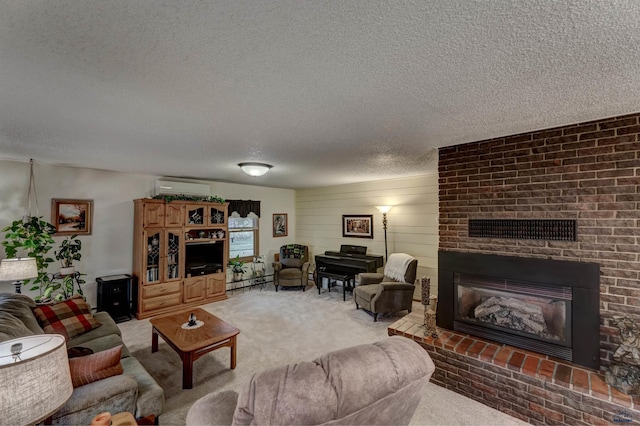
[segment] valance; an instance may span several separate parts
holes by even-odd
[[[247,217],[252,211],[256,216],[260,217],[260,201],[246,200],[227,200],[229,203],[228,211],[230,215],[234,212],[236,212],[242,217]]]

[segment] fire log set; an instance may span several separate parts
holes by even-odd
[[[536,335],[547,339],[558,340],[559,338],[550,332],[544,318],[542,307],[536,304],[531,303],[527,303],[515,298],[494,296],[484,300],[474,308],[474,317],[478,321],[522,332]]]

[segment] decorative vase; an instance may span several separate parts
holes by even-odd
[[[243,273],[241,272],[233,272],[233,279],[234,281],[238,281],[242,280]]]
[[[425,329],[425,336],[429,335],[434,338],[438,337],[436,325],[437,301],[437,296],[431,295],[429,298],[429,303],[428,308],[425,304],[425,323],[424,321]]]
[[[421,289],[421,303],[425,306],[429,304],[430,292],[430,278],[428,277],[423,277],[420,279]]]
[[[73,266],[69,266],[71,267],[61,267],[59,271],[61,276],[65,276],[72,275],[75,271],[75,267]]]

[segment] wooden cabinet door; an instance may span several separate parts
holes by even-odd
[[[195,301],[202,300],[205,298],[205,276],[200,276],[189,278],[184,280],[183,295],[183,299],[184,303],[187,303]]]
[[[225,295],[226,289],[226,275],[223,273],[219,273],[215,274],[211,274],[206,276],[206,297],[209,298],[215,296]]]
[[[165,242],[164,246],[165,250],[164,254],[166,258],[164,273],[164,281],[172,281],[181,279],[183,271],[183,255],[181,250],[182,231],[180,227],[176,229],[169,229],[165,231]]]
[[[209,223],[212,225],[227,225],[227,205],[219,205],[215,204],[217,205],[208,206],[208,211]]]
[[[143,230],[143,266],[142,271],[144,275],[142,278],[142,284],[156,283],[160,283],[163,279],[164,266],[166,261],[164,244],[164,233],[162,229],[154,229],[152,228]]]
[[[184,219],[183,218],[184,205],[175,203],[169,203],[165,205],[165,216],[164,227],[182,227]]]
[[[190,204],[186,204],[185,207],[184,221],[184,225],[189,227],[200,226],[205,226],[208,222],[208,209],[206,204],[201,204],[194,203]]]
[[[165,222],[165,203],[145,203],[143,207],[143,228],[154,227],[163,227]]]

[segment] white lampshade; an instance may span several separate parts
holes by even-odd
[[[38,423],[55,413],[68,399],[73,391],[65,340],[61,335],[50,334],[21,337],[0,343],[0,379],[3,389],[0,393],[0,406],[2,410],[1,423],[9,425],[22,425]]]
[[[34,278],[38,276],[37,264],[35,258],[25,257],[27,258],[20,258],[2,259],[0,263],[0,281],[19,281]]]
[[[387,213],[391,210],[392,206],[384,205],[376,206],[376,208],[382,213]]]
[[[261,176],[267,173],[273,166],[265,163],[253,162],[246,162],[238,164],[239,166],[247,175],[256,177]]]

